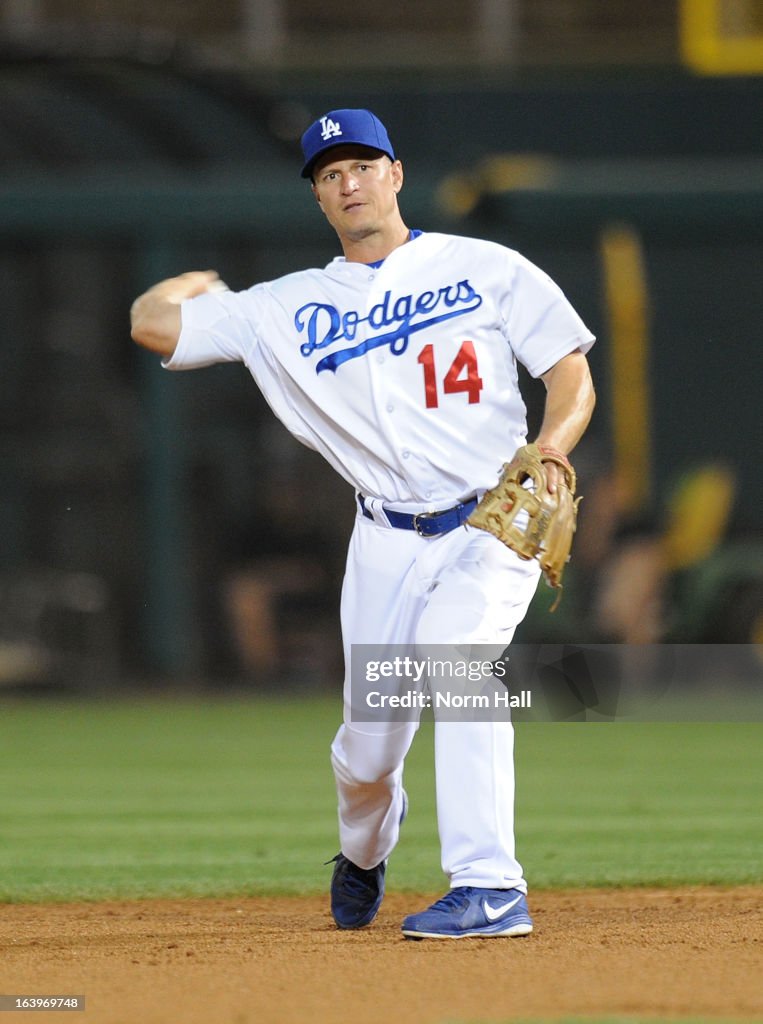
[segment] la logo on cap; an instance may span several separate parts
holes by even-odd
[[[327,116],[325,116],[320,118],[321,130],[321,136],[324,141],[336,136],[340,136],[342,132],[340,124]]]

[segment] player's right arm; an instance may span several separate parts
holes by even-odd
[[[225,287],[215,271],[194,271],[161,281],[136,299],[131,308],[131,334],[134,341],[142,346],[167,358],[172,357],[179,339],[182,325],[180,305],[186,299]]]

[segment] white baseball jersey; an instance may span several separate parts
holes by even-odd
[[[377,267],[336,258],[324,269],[309,269],[254,286],[247,291],[207,293],[182,303],[182,329],[175,353],[164,365],[176,371],[227,361],[243,361],[275,413],[297,439],[319,452],[358,491],[402,511],[441,510],[495,485],[501,466],[526,439],[526,410],[518,388],[517,360],[536,378],[573,350],[587,351],[595,340],[554,281],[518,253],[493,242],[426,232],[396,249]]]

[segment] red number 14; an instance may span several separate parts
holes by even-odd
[[[479,403],[483,382],[478,373],[477,360],[473,342],[466,339],[462,344],[443,380],[443,393],[447,394],[467,392],[469,404]],[[423,366],[424,376],[426,408],[437,408],[439,404],[435,366],[434,345],[428,344],[422,350],[418,357],[418,362]]]

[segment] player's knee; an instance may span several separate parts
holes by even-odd
[[[364,734],[354,734],[346,731],[340,744],[335,742],[332,747],[331,758],[335,774],[345,785],[356,786],[371,786],[379,784],[394,786],[394,774],[399,765],[400,758],[397,751],[392,749],[384,741],[384,737],[370,737]]]
[[[393,785],[393,775],[397,766],[391,763],[388,757],[370,755],[367,751],[362,758],[357,758],[348,764],[343,765],[342,777],[346,785],[363,786],[374,786],[388,783],[391,789]]]

